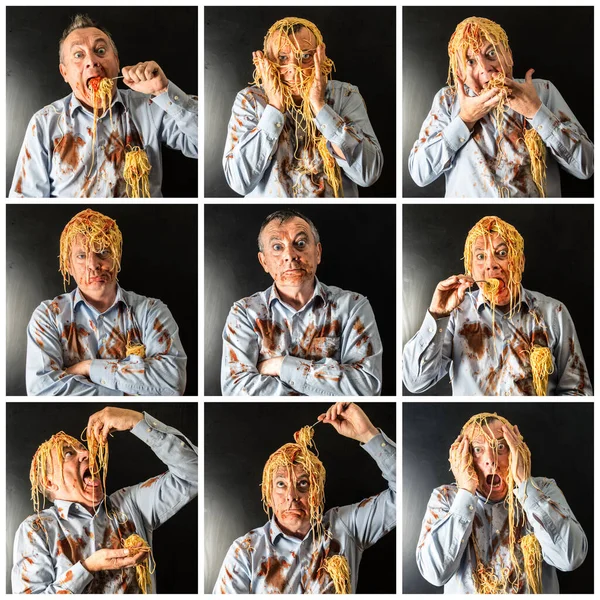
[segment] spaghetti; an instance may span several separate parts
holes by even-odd
[[[554,370],[552,354],[550,348],[545,346],[533,345],[529,353],[529,357],[533,380],[534,388],[537,396],[546,396],[549,376]]]
[[[513,61],[506,32],[500,25],[488,19],[477,17],[469,17],[460,23],[452,35],[448,44],[449,64],[447,83],[454,91],[459,83],[459,78],[464,79],[466,71],[469,49],[476,58],[486,43],[490,43],[497,56],[501,56],[500,67],[501,71],[494,74],[486,86],[485,91],[496,88],[500,90],[500,100],[494,109],[494,118],[499,135],[496,140],[496,144],[498,151],[498,160],[502,159],[503,153],[500,145],[503,137],[504,123],[504,114],[509,100],[509,89],[505,83],[506,76],[512,76]],[[522,131],[524,143],[530,158],[532,178],[541,197],[545,197],[546,161],[545,163],[546,148],[539,134],[533,129],[527,127],[527,123],[524,118]],[[505,72],[504,64],[508,69],[510,73]],[[501,189],[500,197],[505,195]]]
[[[537,594],[542,594],[542,564],[543,560],[540,543],[534,534],[529,534],[522,537],[520,543],[523,556],[524,567],[527,581],[528,581],[530,593]]]
[[[324,559],[322,568],[327,572],[333,581],[336,594],[352,594],[349,564],[347,558],[342,555],[333,555]]]
[[[88,82],[88,88],[92,93],[92,99],[94,114],[92,133],[92,159],[87,176],[89,178],[93,168],[95,152],[97,132],[98,108],[100,103],[102,107],[102,115],[109,108],[111,127],[113,126],[112,117],[112,108],[111,101],[114,82],[111,78],[101,77],[93,77]]]
[[[481,559],[481,553],[477,546],[475,532],[471,533],[475,551],[476,563],[473,573],[473,580],[477,593],[517,593],[523,572],[530,589],[541,589],[541,581],[534,569],[528,569],[526,563],[524,570],[518,556],[517,533],[525,523],[525,515],[517,505],[514,492],[515,484],[512,467],[514,461],[521,461],[525,468],[526,473],[530,473],[531,465],[531,453],[525,442],[521,439],[516,449],[517,456],[513,456],[513,452],[509,452],[506,479],[507,490],[504,502],[507,508],[508,542],[508,548],[512,569],[506,567],[501,569],[499,576],[493,565],[485,566]],[[482,413],[472,416],[463,427],[461,433],[471,441],[482,436],[493,450],[494,466],[493,475],[498,462],[498,442],[491,431],[490,423],[498,421],[510,428],[513,428],[508,420],[494,413]],[[473,455],[469,453],[467,469],[471,472],[473,479],[477,477],[473,465]],[[533,543],[531,539],[525,542],[530,548]]]
[[[127,185],[127,193],[128,197],[133,198],[145,197],[150,198],[149,180],[148,176],[152,168],[149,162],[146,152],[138,146],[132,147],[128,147],[125,157],[125,163],[123,175]]]
[[[307,29],[315,36],[317,49],[323,42],[323,36],[315,24],[305,19],[294,17],[286,17],[273,24],[264,38],[264,56],[269,60],[269,76],[275,82],[276,92],[282,96],[284,111],[291,116],[295,133],[295,151],[294,156],[298,161],[300,157],[299,137],[301,133],[305,138],[306,146],[321,157],[324,173],[336,197],[343,195],[340,170],[336,161],[327,147],[327,141],[317,128],[314,121],[314,117],[310,104],[309,96],[315,77],[331,77],[331,73],[335,68],[333,61],[326,56],[321,65],[321,72],[317,74],[314,67],[303,68],[301,59],[298,64],[286,65],[285,69],[294,69],[297,90],[300,97],[299,105],[294,99],[291,88],[283,82],[277,58],[282,47],[290,44],[295,53],[302,53],[296,34],[303,27]],[[252,85],[265,88],[260,70],[255,68]],[[313,174],[312,170],[306,167],[299,167],[302,174]]]
[[[106,216],[89,208],[75,215],[68,223],[63,230],[60,241],[59,269],[63,277],[65,290],[70,281],[70,271],[71,251],[74,240],[78,237],[86,252],[86,268],[89,268],[90,254],[108,250],[113,261],[112,273],[117,274],[120,270],[122,250],[122,235],[115,221]]]
[[[131,549],[133,553],[146,552],[148,555],[142,562],[136,565],[136,579],[139,587],[143,594],[151,593],[152,587],[151,575],[155,572],[156,567],[156,563],[152,554],[151,548],[143,538],[136,534],[132,534],[127,539],[123,541],[124,548]],[[152,559],[152,568],[150,565],[150,559]]]

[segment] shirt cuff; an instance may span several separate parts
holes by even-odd
[[[546,105],[542,104],[533,118],[527,120],[540,136],[544,142],[552,135],[555,130],[559,128],[560,122],[557,118]]]
[[[477,500],[476,496],[463,489],[458,489],[455,499],[450,508],[449,513],[457,516],[463,522],[468,523],[473,521],[475,513],[475,507]]]
[[[327,140],[328,142],[338,145],[346,157],[351,156],[355,148],[361,140],[353,129],[353,135],[345,135],[345,128],[349,125],[326,103],[314,118],[314,122],[319,130]]]
[[[450,316],[435,319],[428,310],[427,310],[424,320],[419,331],[418,340],[419,345],[422,350],[432,345],[433,344],[435,349],[442,346],[447,328],[448,328]]]
[[[312,367],[312,363],[294,356],[286,355],[283,359],[280,370],[279,378],[283,382],[290,386],[296,391],[300,393],[308,393],[304,391],[308,384],[308,378]],[[310,388],[312,392],[318,393],[318,390]]]
[[[152,447],[159,445],[165,438],[168,434],[174,435],[184,439],[195,452],[197,452],[197,447],[183,434],[180,431],[161,422],[144,411],[143,418],[129,431],[149,446]]]
[[[384,465],[390,461],[394,462],[396,459],[396,445],[380,428],[379,434],[375,436],[365,444],[361,444],[361,446],[380,466],[381,470],[385,471]]]
[[[461,149],[469,140],[472,132],[469,129],[459,116],[456,116],[443,131],[442,134],[443,138],[448,146],[455,152]]]
[[[124,395],[124,393],[116,388],[116,373],[118,366],[119,361],[107,359],[93,359],[90,366],[90,370],[89,379],[94,383],[102,386],[107,389],[107,395]],[[117,364],[117,369],[115,369],[115,365]]]
[[[94,577],[82,564],[81,562],[77,562],[64,573],[60,577],[58,581],[59,586],[73,594],[80,594],[84,592],[85,587],[93,581]],[[70,571],[71,577],[67,576]],[[68,581],[66,581],[67,577],[68,577]],[[63,580],[66,583],[62,583]]]
[[[258,123],[258,128],[266,134],[271,140],[276,140],[280,137],[285,121],[285,115],[276,108],[268,103]]]
[[[185,112],[193,112],[197,113],[198,109],[198,104],[197,97],[188,95],[172,82],[169,80],[166,92],[151,98],[152,102],[164,110],[168,114],[174,118],[180,117]]]

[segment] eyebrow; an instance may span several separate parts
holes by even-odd
[[[71,43],[70,48],[71,49],[75,46],[81,46],[85,43],[81,40],[76,40]],[[93,45],[100,41],[109,43],[108,42],[107,38],[102,37],[98,37],[93,40]]]
[[[504,241],[495,246],[494,250],[497,250],[501,248],[501,247],[505,247],[508,248],[507,244]],[[474,250],[475,252],[479,251],[483,251],[487,249],[479,246],[477,246]]]

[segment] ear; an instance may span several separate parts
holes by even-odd
[[[59,63],[59,70],[65,82],[68,83],[67,78],[66,79],[67,70],[65,66],[61,63]]]
[[[320,264],[321,260],[322,252],[322,246],[320,242],[317,245],[317,264]]]
[[[264,254],[260,251],[259,251],[257,256],[260,263],[266,273],[269,273],[266,262]]]

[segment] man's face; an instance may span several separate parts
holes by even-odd
[[[117,76],[119,72],[119,60],[107,35],[97,28],[90,27],[77,29],[70,33],[63,42],[61,54],[62,60],[59,66],[60,72],[64,79],[71,87],[76,97],[84,104],[89,107],[93,107],[93,94],[88,87],[89,79],[96,76],[112,78]]]
[[[93,297],[100,295],[108,289],[116,286],[116,274],[115,261],[109,249],[98,249],[94,252],[92,248],[86,249],[83,236],[79,235],[74,238],[71,246],[69,271],[80,289],[84,294]]]
[[[462,58],[458,60],[460,74],[466,84],[479,95],[495,74],[503,72],[507,77],[512,77],[511,57],[510,50],[507,52],[502,48],[496,45],[496,49],[491,42],[484,41],[478,52],[474,52],[470,47],[467,51],[467,59],[464,73],[462,73]]]
[[[281,75],[281,79],[284,84],[290,87],[293,95],[300,95],[299,87],[300,79],[298,68],[304,70],[305,76],[311,75],[314,64],[314,56],[317,45],[316,36],[308,29],[303,27],[294,34],[287,36],[277,31],[271,38],[268,45],[268,53],[270,60],[278,64]]]
[[[495,441],[491,445],[483,434],[475,432],[471,442],[471,450],[475,470],[479,480],[478,489],[482,495],[494,501],[502,500],[506,496],[508,488],[506,480],[508,474],[509,448],[502,431],[502,421],[494,420],[483,426],[485,433]]]
[[[511,298],[510,289],[508,286],[510,273],[508,255],[508,245],[498,233],[493,233],[489,236],[481,236],[476,239],[473,245],[472,252],[472,276],[476,281],[487,280],[491,278],[495,278],[501,281],[499,289],[496,296],[496,305],[501,306],[508,306]],[[512,294],[514,299],[518,293],[519,289],[519,284],[513,284]],[[483,290],[485,285],[479,282],[477,285]]]
[[[310,510],[308,499],[310,488],[309,478],[302,466],[294,465],[292,478],[286,468],[281,467],[274,472],[271,507],[279,525],[288,533],[304,535],[310,530]]]
[[[89,467],[89,459],[88,452],[82,444],[70,444],[65,443],[60,447],[51,449],[52,466],[48,478],[51,484],[51,489],[55,499],[77,502],[92,510],[104,499],[102,484],[99,478],[92,479]],[[59,463],[57,452],[62,452],[63,457],[62,474],[61,478],[61,467]]]
[[[258,253],[259,261],[266,272],[270,274],[279,289],[289,288],[296,289],[313,282],[317,268],[321,260],[321,244],[316,242],[309,224],[298,216],[281,223],[276,219],[267,224],[261,235],[261,243],[263,250]]]

